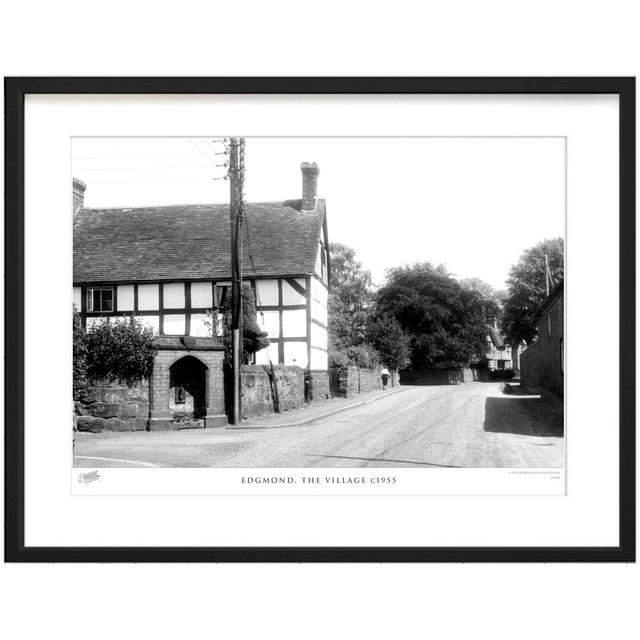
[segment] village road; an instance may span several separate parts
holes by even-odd
[[[190,431],[78,434],[75,448],[76,466],[110,467],[155,465],[163,467],[554,467],[564,467],[564,440],[561,408],[547,404],[537,396],[509,395],[502,393],[497,382],[441,386],[415,386],[368,404],[348,410],[306,425],[292,427],[195,430]]]

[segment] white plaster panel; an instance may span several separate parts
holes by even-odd
[[[164,316],[163,329],[164,335],[185,335],[185,314],[166,314]]]
[[[295,290],[286,280],[282,280],[282,305],[302,305],[306,304],[306,297]],[[306,288],[305,279],[297,278],[294,280],[304,288]]]
[[[327,352],[316,348],[312,347],[311,352],[311,358],[310,369],[317,370],[326,370],[328,367],[328,359]]]
[[[156,335],[159,334],[159,316],[154,315],[152,316],[138,316],[143,326],[151,328]]]
[[[326,286],[322,283],[318,281],[314,278],[316,285],[315,298],[323,305],[327,306],[328,296],[328,291]]]
[[[76,307],[77,311],[81,311],[81,304],[82,294],[81,287],[73,287],[73,303]]]
[[[163,285],[163,308],[180,309],[185,308],[185,287],[184,283],[167,283]]]
[[[256,353],[256,364],[269,364],[270,360],[274,364],[278,364],[278,343],[271,342],[269,346],[257,352]]]
[[[316,300],[311,300],[311,317],[317,320],[326,326],[328,323],[328,317],[327,310],[326,306],[320,303]]]
[[[117,285],[117,311],[134,311],[134,285]]]
[[[86,317],[86,327],[87,331],[90,331],[102,324],[108,322],[108,318],[102,317]]]
[[[285,310],[282,312],[283,318],[283,337],[306,337],[306,320],[307,314],[305,308],[300,310]]]
[[[327,330],[312,322],[311,325],[311,341],[312,347],[315,347],[326,350],[327,348]]]
[[[306,342],[284,342],[284,365],[296,365],[306,369],[307,366],[308,358]]]
[[[191,308],[206,308],[208,309],[213,307],[212,286],[210,282],[193,282],[191,285]]]
[[[206,314],[191,314],[190,331],[190,336],[201,337],[211,337],[211,318]]]
[[[138,310],[159,310],[159,288],[157,284],[143,284],[138,286]]]
[[[261,328],[268,333],[268,338],[279,338],[279,311],[268,311],[260,312],[260,310],[257,314],[258,323]]]
[[[274,279],[270,280],[256,280],[256,302],[258,306],[264,305],[266,306],[279,305],[278,281]]]

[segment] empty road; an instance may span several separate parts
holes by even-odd
[[[451,386],[415,386],[389,395],[375,402],[348,410],[307,425],[291,427],[196,430],[188,431],[78,434],[75,448],[76,466],[87,467],[155,466],[168,467],[564,467],[564,443],[561,409],[545,405],[538,396],[504,395],[498,383],[471,383]]]

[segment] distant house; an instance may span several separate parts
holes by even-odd
[[[537,340],[520,355],[521,385],[535,392],[550,393],[562,397],[564,393],[564,290],[563,283],[560,283],[549,296],[545,299],[536,316],[537,334]]]
[[[211,424],[226,423],[221,392],[222,358],[220,343],[211,335],[226,296],[230,295],[230,213],[228,204],[158,206],[127,208],[84,209],[85,182],[73,179],[73,300],[88,330],[96,322],[134,315],[154,330],[159,348],[151,381],[151,421],[165,422],[178,399],[173,399],[173,390],[184,386],[181,381],[198,378],[201,413]],[[328,367],[327,344],[329,266],[326,203],[317,197],[318,166],[314,163],[302,163],[302,195],[301,199],[245,204],[243,224],[243,278],[255,291],[258,324],[267,332],[272,345],[256,354],[256,363],[295,365],[307,370],[326,372]]]
[[[512,370],[511,348],[503,339],[494,322],[494,325],[486,324],[486,350],[487,366],[490,371]]]

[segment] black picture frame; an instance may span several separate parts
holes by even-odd
[[[635,78],[625,77],[358,77],[218,77],[25,77],[5,79],[5,489],[5,561],[10,562],[635,562],[635,172]],[[24,206],[25,96],[29,94],[614,94],[619,97],[620,309],[619,395],[620,411],[619,436],[619,545],[610,547],[217,547],[161,548],[157,547],[26,547],[24,537],[25,498],[24,397]]]

